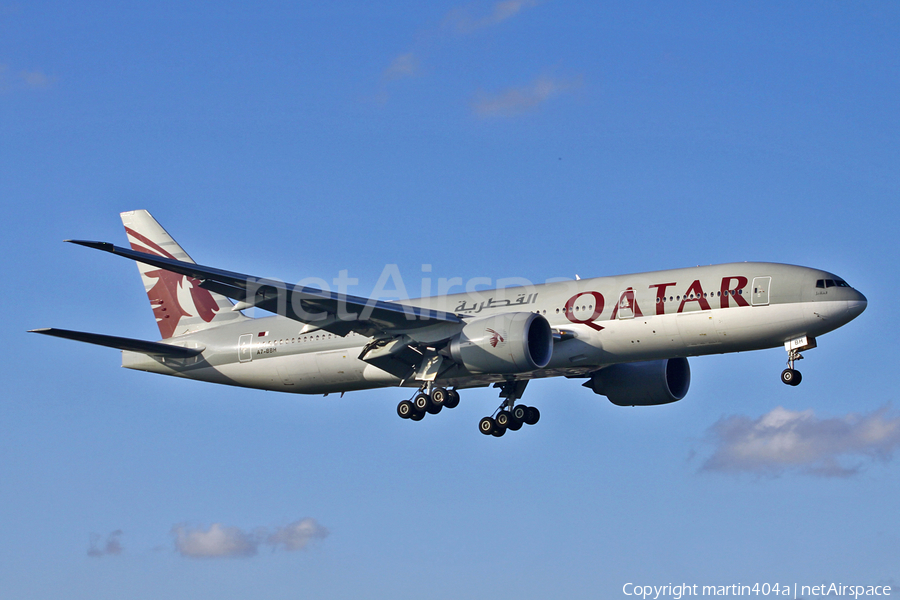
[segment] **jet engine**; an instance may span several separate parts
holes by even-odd
[[[642,362],[615,364],[594,373],[589,381],[583,385],[592,389],[595,393],[606,396],[614,404],[621,406],[645,406],[665,404],[680,400],[687,394],[690,384],[690,370],[688,360],[684,357]]]
[[[463,330],[452,339],[449,345],[450,356],[472,373],[520,373],[542,368],[548,364],[552,355],[553,339],[551,328],[545,317],[534,313],[518,312],[484,317],[470,321],[464,326]]]

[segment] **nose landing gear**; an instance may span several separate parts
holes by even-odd
[[[787,385],[796,386],[800,384],[802,379],[801,373],[793,368],[795,361],[805,358],[800,353],[800,351],[815,348],[817,345],[814,337],[803,336],[785,343],[785,348],[788,353],[788,368],[782,371],[781,376],[781,381]]]

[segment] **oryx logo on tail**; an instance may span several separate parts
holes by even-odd
[[[233,305],[229,300],[202,287],[200,280],[140,263],[138,265],[153,312],[163,340],[192,331],[220,325],[225,322],[245,318],[239,312],[231,311]],[[131,248],[135,251],[169,259],[193,262],[175,240],[145,211],[133,211],[121,214]]]

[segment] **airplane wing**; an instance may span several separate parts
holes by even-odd
[[[185,262],[116,246],[110,243],[78,240],[65,240],[71,243],[104,251],[192,278],[195,284],[237,301],[236,310],[255,307],[307,324],[304,333],[321,329],[343,337],[352,331],[367,336],[383,334],[393,335],[397,333],[442,324],[462,324],[464,319],[452,313],[321,290]]]

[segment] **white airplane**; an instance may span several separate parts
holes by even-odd
[[[784,384],[799,385],[801,377],[794,364],[806,349],[816,348],[816,338],[851,321],[865,310],[868,300],[839,277],[825,271],[792,265],[747,262],[587,279],[389,302],[337,293],[197,265],[146,210],[121,213],[131,250],[103,242],[68,241],[136,260],[162,339],[156,342],[51,328],[31,331],[121,349],[123,367],[215,383],[292,393],[321,394],[395,386],[414,388],[416,393],[396,407],[400,417],[416,421],[459,404],[459,389],[493,385],[500,389],[501,405],[479,423],[480,432],[498,437],[539,420],[538,409],[518,403],[530,379],[558,376],[586,379],[584,385],[619,406],[656,405],[678,401],[687,394],[691,378],[687,357],[781,347],[788,352],[788,367],[780,374]],[[259,318],[246,317],[241,311],[252,306],[275,314]]]

